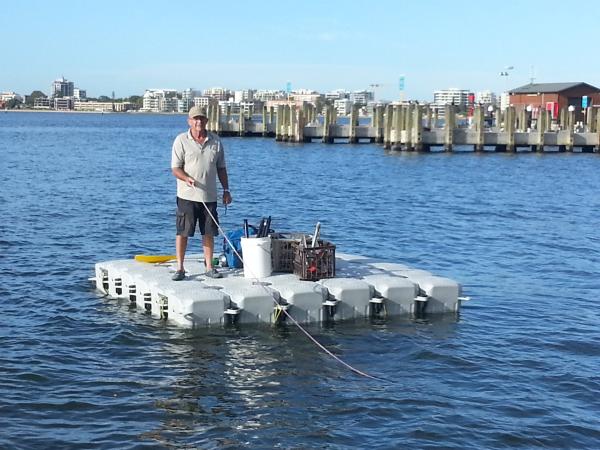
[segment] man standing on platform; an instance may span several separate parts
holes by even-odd
[[[223,146],[218,137],[206,129],[208,119],[205,108],[193,106],[188,113],[189,131],[180,134],[175,138],[172,149],[172,173],[177,178],[176,253],[178,266],[172,280],[179,281],[185,279],[184,259],[189,237],[194,235],[197,221],[203,240],[203,247],[206,270],[205,276],[213,278],[223,277],[212,265],[214,246],[214,237],[218,234],[217,191],[216,179],[218,178],[223,188],[223,202],[226,206],[232,202],[229,186]]]

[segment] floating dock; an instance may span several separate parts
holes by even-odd
[[[287,316],[283,310],[298,322],[303,324],[391,316],[417,316],[428,314],[458,313],[462,301],[468,299],[461,296],[461,286],[455,281],[400,264],[379,261],[373,258],[337,253],[335,258],[336,276],[316,281],[302,281],[293,273],[276,273],[261,279],[244,278],[243,269],[219,268],[224,278],[214,279],[203,276],[206,268],[199,254],[186,257],[187,278],[177,282],[170,280],[176,269],[176,261],[152,264],[131,259],[100,262],[95,265],[95,280],[97,289],[110,297],[131,302],[141,311],[184,327],[193,328],[226,324],[265,323],[275,324],[286,320]]]

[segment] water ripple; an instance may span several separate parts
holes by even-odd
[[[375,145],[295,145],[264,139],[226,138],[225,143],[235,203],[219,214],[226,230],[271,214],[276,230],[309,231],[320,220],[323,234],[345,252],[375,255],[384,260],[402,262],[462,281],[466,294],[474,298],[457,316],[365,321],[308,329],[333,352],[384,381],[370,381],[357,377],[319,351],[292,327],[256,327],[183,330],[93,292],[87,280],[96,261],[173,251],[174,183],[169,169],[171,140],[185,126],[182,116],[36,114],[35,125],[22,114],[6,113],[0,121],[0,147],[4,169],[0,174],[0,272],[1,278],[0,355],[0,448],[122,449],[165,448],[516,448],[599,448],[600,382],[597,370],[600,319],[594,311],[599,286],[600,248],[597,226],[600,159],[595,155],[406,154],[387,152]],[[17,181],[36,178],[45,182],[32,184]]]

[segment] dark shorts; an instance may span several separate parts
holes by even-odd
[[[215,236],[219,234],[217,225],[218,223],[217,202],[211,202],[203,203],[182,199],[177,196],[177,204],[176,223],[177,235],[189,237],[194,236],[197,222],[201,233],[203,235]],[[216,224],[206,210],[205,205],[206,205],[215,219]]]

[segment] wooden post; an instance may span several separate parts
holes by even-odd
[[[406,111],[404,105],[397,105],[397,114],[395,123],[396,133],[396,145],[401,151],[403,142],[402,137],[402,133],[406,128],[405,119],[406,115]]]
[[[213,131],[218,133],[219,131],[219,127],[218,122],[220,118],[220,106],[217,100],[215,100],[214,103],[211,119],[213,123],[212,126]]]
[[[231,118],[231,106],[229,103],[226,107],[226,114],[225,123],[229,126]],[[230,129],[229,131],[231,131]]]
[[[410,115],[409,112],[411,111],[412,105],[408,104],[403,106],[401,109],[402,113],[402,123],[401,130],[404,131],[408,130],[410,127],[410,123],[413,121],[410,119]]]
[[[566,126],[567,117],[566,116],[566,110],[564,107],[560,109],[559,116],[559,126],[561,130],[564,130]]]
[[[289,104],[287,104],[283,106],[282,125],[282,130],[281,132],[283,141],[288,141],[289,139],[289,126],[290,112],[290,108]]]
[[[513,152],[515,149],[514,144],[515,122],[516,119],[515,108],[514,106],[510,106],[506,108],[505,113],[504,121],[505,125],[505,131],[507,134],[507,141],[506,150],[509,152]]]
[[[357,142],[356,133],[356,128],[358,120],[358,109],[356,103],[351,106],[350,120],[349,143],[354,144]]]
[[[406,107],[405,121],[406,139],[406,150],[410,151],[414,151],[413,142],[413,138],[412,134],[413,124],[414,118],[415,104],[411,103]]]
[[[413,146],[414,150],[419,152],[423,150],[422,140],[423,122],[422,124],[423,116],[423,109],[419,104],[415,105],[413,121],[412,137]]]
[[[396,150],[400,144],[401,122],[401,105],[393,105],[391,111],[392,116],[390,130],[390,148]]]
[[[283,105],[279,104],[277,107],[276,122],[275,129],[276,137],[275,135],[276,141],[280,141],[282,140],[283,118]]]
[[[289,142],[299,142],[300,138],[299,121],[300,112],[301,108],[298,108],[295,104],[290,107],[290,121]]]
[[[518,112],[517,119],[517,123],[516,130],[523,132],[527,132],[527,112],[525,108],[523,106]]]
[[[432,123],[432,110],[430,105],[428,103],[425,107],[426,127],[431,130],[431,129],[435,128],[434,127]]]
[[[453,139],[455,123],[455,112],[454,105],[447,104],[445,107],[445,134],[444,147],[445,151],[452,151],[453,143]]]
[[[217,103],[215,110],[215,124],[214,128],[216,133],[219,135],[221,132],[221,109],[219,105]]]
[[[587,107],[585,112],[586,124],[587,132],[592,132],[590,133],[596,132],[595,124],[595,108],[591,107]]]
[[[330,132],[330,126],[332,119],[332,113],[333,113],[332,109],[333,109],[332,105],[327,105],[325,112],[323,127],[323,143],[325,143],[329,144],[333,142],[333,139],[331,139]]]
[[[371,127],[373,130],[374,135],[373,142],[377,142],[378,136],[378,128],[379,126],[378,121],[379,119],[378,114],[379,106],[374,106],[373,110],[373,114],[371,118]]]
[[[292,114],[292,105],[288,104],[284,106],[284,119],[283,140],[285,141],[289,141],[291,136]]]
[[[573,151],[574,138],[575,126],[575,112],[574,110],[572,111],[567,111],[567,116],[568,138],[568,142],[566,146],[565,147],[566,151],[571,152]]]
[[[306,122],[309,123],[313,123],[315,120],[315,105],[311,104],[307,104],[307,113]]]
[[[267,136],[267,128],[268,130],[267,121],[267,109],[266,105],[263,105],[262,114],[262,136],[265,137]]]
[[[484,122],[485,118],[484,117],[485,113],[481,105],[476,105],[474,112],[474,123],[476,134],[476,143],[474,147],[476,152],[480,152],[483,150],[484,138]]]
[[[385,106],[381,105],[377,108],[377,117],[378,127],[375,134],[376,136],[375,140],[378,144],[379,143],[383,142],[383,138],[384,116],[384,107]]]
[[[246,118],[243,110],[241,106],[240,105],[239,118],[238,117],[239,125],[239,136],[243,136],[245,135],[245,131],[246,125],[245,127]]]
[[[385,111],[383,121],[384,121],[383,126],[383,137],[384,149],[391,149],[391,136],[393,120],[393,113],[394,107],[388,103],[385,107]]]
[[[212,102],[209,101],[208,105],[207,106],[207,114],[208,120],[206,128],[207,130],[212,132],[212,119],[211,121],[212,115],[212,111],[213,107]]]
[[[548,125],[548,111],[544,110],[545,109],[540,109],[538,116],[537,123],[537,139],[536,152],[540,153],[543,152],[544,146],[544,141],[545,133],[547,129]]]
[[[502,109],[498,108],[495,112],[495,123],[496,131],[500,131],[503,127],[504,116],[505,116],[504,112]]]

